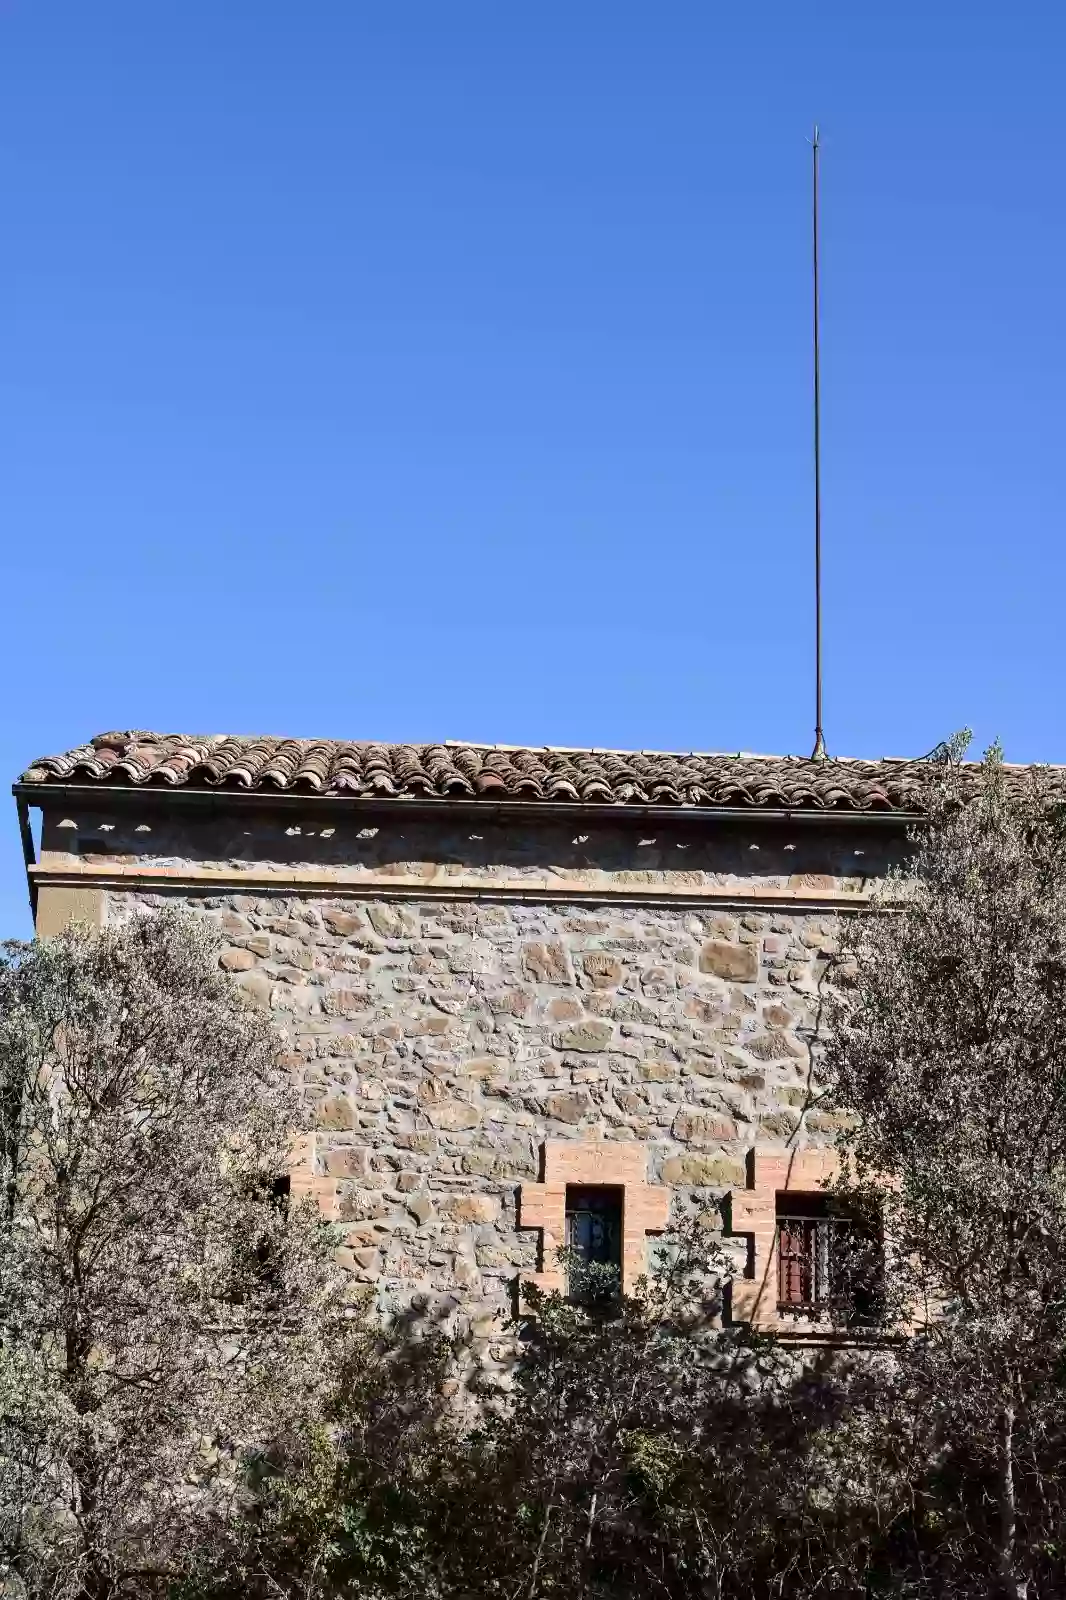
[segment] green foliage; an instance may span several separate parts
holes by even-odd
[[[900,1349],[891,1400],[912,1415],[919,1448],[936,1466],[929,1480],[935,1500],[915,1526],[937,1532],[936,1576],[944,1593],[984,1593],[990,1570],[998,1592],[1018,1597],[1045,1583],[1062,1535],[1063,1351],[1066,1334],[1066,826],[1041,773],[1010,771],[994,746],[975,774],[949,752],[908,872],[886,886],[886,914],[854,925],[841,951],[851,979],[832,999],[822,1064],[834,1103],[856,1119],[844,1142],[851,1193],[875,1197],[884,1216],[890,1317],[907,1335]]]
[[[203,1589],[217,1597],[251,1593],[513,1597],[734,1596],[865,1593],[853,1566],[863,1530],[875,1531],[866,1482],[855,1475],[843,1436],[875,1436],[877,1387],[846,1359],[820,1361],[813,1372],[771,1340],[721,1328],[719,1285],[727,1265],[712,1234],[696,1222],[670,1241],[655,1272],[632,1294],[584,1307],[528,1287],[528,1311],[510,1329],[521,1351],[512,1386],[496,1403],[474,1410],[441,1412],[438,1399],[442,1374],[461,1361],[463,1351],[437,1345],[438,1367],[424,1386],[408,1381],[402,1438],[364,1420],[368,1397],[380,1393],[386,1366],[396,1382],[411,1356],[395,1352],[374,1368],[369,1390],[339,1393],[330,1450],[315,1463],[293,1451],[279,1474],[288,1488],[259,1497],[247,1524],[257,1564],[230,1558],[228,1582]],[[306,1524],[293,1511],[306,1503],[318,1507]]]
[[[30,1596],[82,1595],[98,1600],[178,1565],[189,1542],[229,1510],[242,1454],[314,1409],[330,1347],[343,1348],[349,1295],[315,1207],[276,1205],[271,1182],[285,1169],[299,1113],[270,1028],[246,1009],[219,969],[209,933],[192,919],[163,913],[96,936],[77,928],[45,943],[9,948],[0,975],[0,1555],[11,1578]]]
[[[237,1507],[203,1538],[174,1593],[176,1600],[227,1600],[259,1596],[375,1596],[431,1592],[435,1537],[430,1486],[457,1446],[460,1424],[447,1396],[458,1353],[452,1342],[438,1333],[397,1326],[388,1329],[366,1318],[348,1326],[343,1359],[334,1363],[331,1387],[317,1413],[273,1440],[269,1449],[246,1456],[243,1491]]]

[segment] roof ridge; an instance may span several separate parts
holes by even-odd
[[[447,739],[443,741],[444,748],[453,748],[492,751],[543,751],[560,754],[597,754],[665,756],[679,758],[746,760],[789,762],[806,765],[812,761],[811,757],[798,754],[741,750],[708,749],[704,750],[660,749],[651,747],[577,746],[564,746],[548,744],[529,744]],[[886,756],[876,757],[831,755],[823,758],[837,763],[904,764],[928,760],[929,756]]]
[[[658,756],[679,759],[712,759],[787,763],[808,766],[813,758],[800,754],[765,751],[717,749],[666,749],[642,746],[636,747],[540,744],[446,738],[442,740],[422,739],[357,738],[333,735],[306,736],[259,732],[249,733],[160,732],[156,730],[105,730],[90,737],[84,747],[105,748],[104,741],[121,741],[125,744],[171,742],[220,744],[225,743],[256,744],[269,741],[277,744],[370,747],[390,749],[444,749],[585,755]],[[862,765],[909,765],[933,761],[933,751],[914,756],[885,755],[879,756],[829,755],[825,759],[835,764]],[[1035,766],[1054,771],[1066,770],[1066,763],[1003,761],[1003,765],[1012,770],[1027,770]],[[980,759],[961,762],[966,767],[980,766]]]

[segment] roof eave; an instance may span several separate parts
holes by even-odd
[[[36,897],[31,868],[36,864],[27,808],[60,806],[72,803],[139,808],[144,812],[176,807],[208,813],[243,810],[306,812],[308,808],[331,815],[358,813],[363,815],[509,822],[558,821],[632,823],[670,823],[676,825],[762,823],[891,827],[901,832],[923,820],[920,811],[750,807],[713,807],[677,805],[589,804],[579,802],[489,801],[466,797],[441,798],[389,796],[323,795],[255,790],[163,788],[151,786],[16,782],[11,788],[17,804],[31,905],[35,917]]]
[[[11,791],[20,804],[40,807],[73,802],[153,808],[180,806],[196,809],[227,810],[233,807],[274,811],[305,809],[421,816],[442,820],[448,816],[477,817],[482,820],[560,820],[564,818],[622,822],[626,819],[703,823],[727,821],[889,825],[902,830],[922,820],[922,812],[885,809],[747,806],[701,806],[682,804],[589,803],[580,801],[492,800],[466,796],[444,797],[298,793],[287,791],[216,789],[130,785],[15,782]]]

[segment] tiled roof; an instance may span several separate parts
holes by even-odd
[[[415,745],[241,736],[185,736],[133,731],[101,734],[74,750],[36,760],[21,777],[25,785],[68,783],[130,788],[274,792],[369,799],[418,798],[446,801],[520,802],[633,806],[694,806],[710,808],[900,813],[919,811],[932,768],[929,760],[825,760],[732,754],[510,747],[456,743]]]

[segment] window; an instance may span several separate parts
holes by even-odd
[[[621,1279],[623,1218],[623,1189],[611,1187],[585,1187],[567,1186],[565,1207],[568,1295],[573,1300],[587,1303],[611,1299],[617,1294]]]
[[[270,1177],[261,1173],[244,1173],[237,1178],[239,1200],[243,1202],[241,1226],[234,1229],[231,1260],[231,1281],[226,1296],[233,1305],[248,1305],[264,1295],[270,1304],[278,1304],[284,1289],[285,1237],[291,1197],[291,1180],[288,1174]]]
[[[821,1317],[834,1315],[847,1322],[869,1323],[879,1320],[882,1298],[883,1252],[879,1230],[870,1219],[855,1214],[830,1194],[778,1193],[777,1198],[778,1281],[778,1310]]]
[[[256,1197],[267,1202],[270,1208],[270,1231],[261,1235],[255,1246],[255,1256],[261,1285],[272,1290],[280,1288],[280,1279],[276,1240],[273,1236],[274,1232],[283,1228],[289,1214],[291,1194],[291,1178],[286,1173],[271,1180],[261,1179],[255,1186]]]

